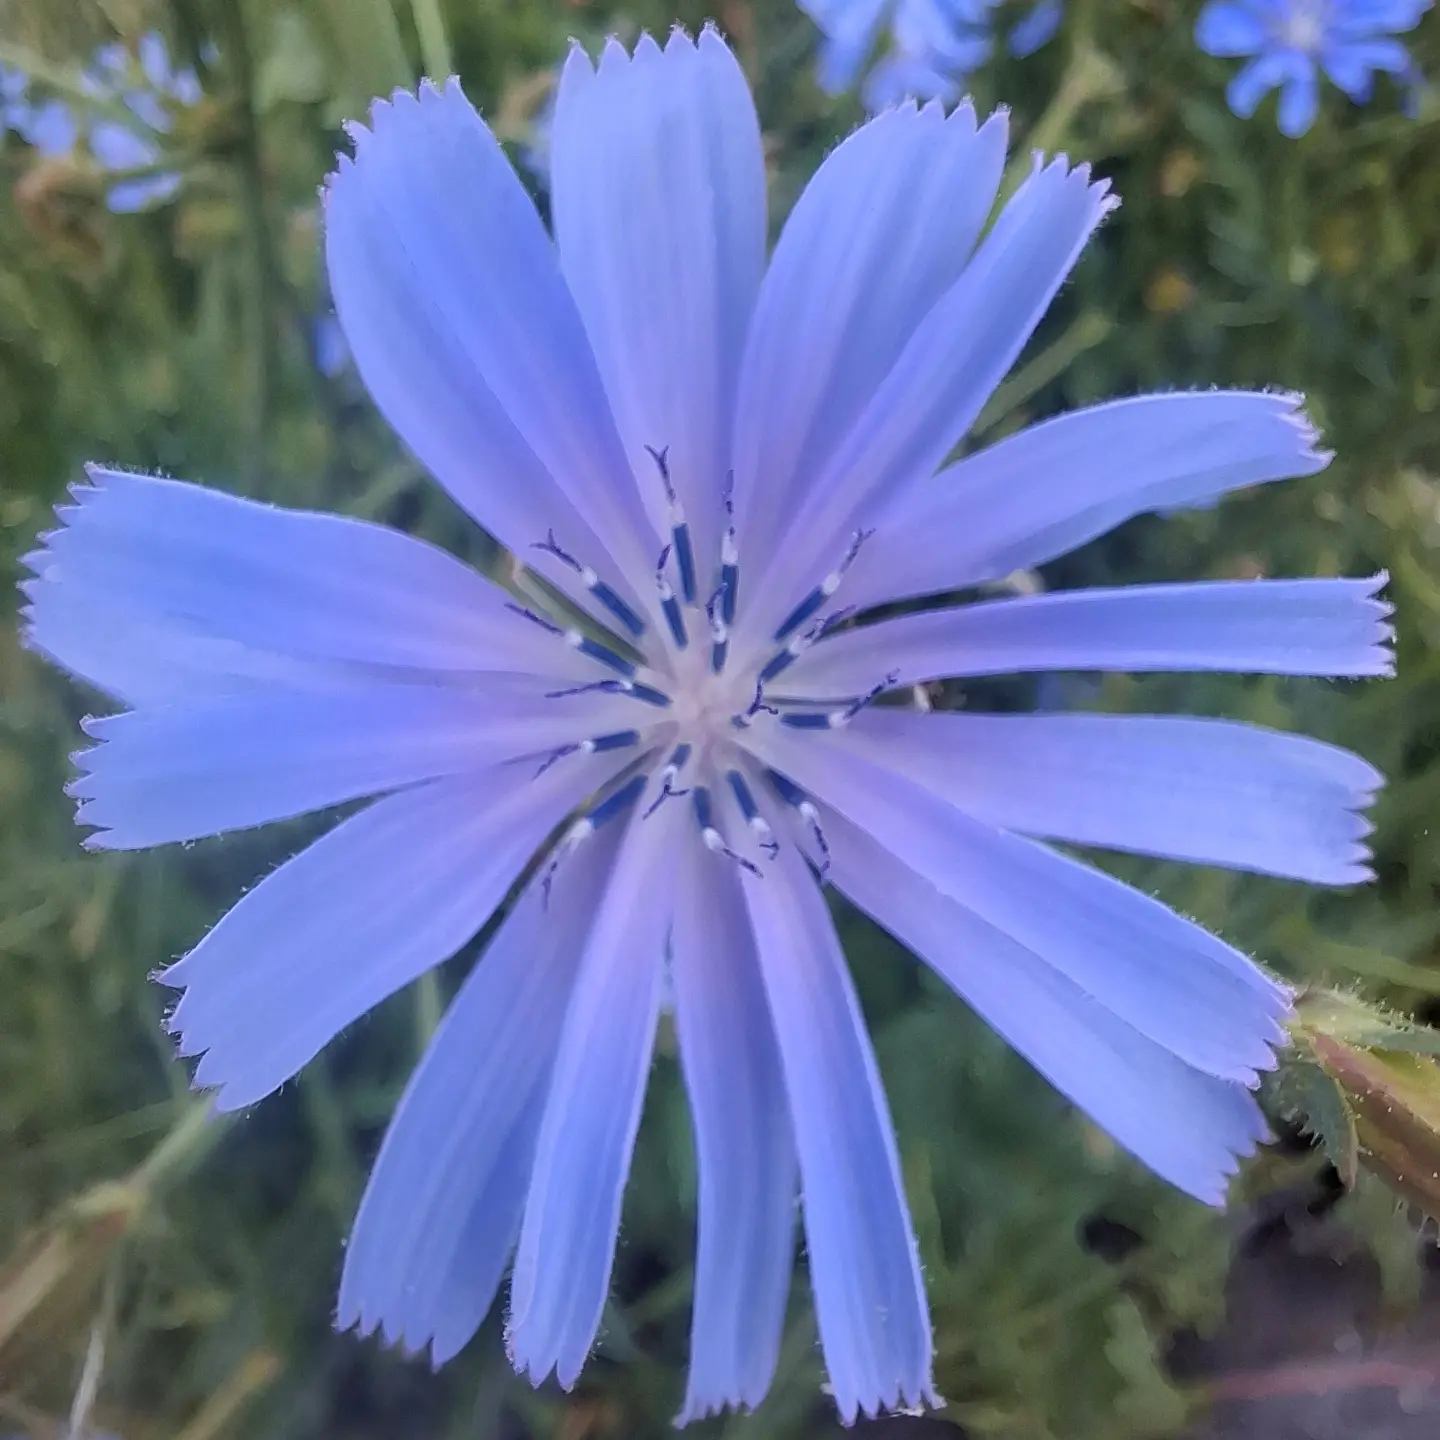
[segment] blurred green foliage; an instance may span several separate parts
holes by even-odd
[[[642,1437],[663,1435],[678,1405],[685,1357],[695,1192],[687,1120],[671,1045],[662,1044],[630,1188],[613,1300],[601,1346],[574,1395],[532,1391],[508,1373],[497,1316],[442,1375],[329,1328],[343,1237],[393,1099],[469,953],[344,1035],[298,1082],[227,1128],[204,1126],[158,1021],[166,999],[146,974],[187,947],[253,877],[297,845],[294,827],[146,856],[82,856],[61,789],[86,697],[21,653],[7,623],[0,651],[0,1427],[58,1436],[73,1406],[128,1440],[222,1437]],[[1017,138],[1091,158],[1124,197],[990,418],[994,432],[1074,404],[1139,390],[1229,383],[1304,389],[1338,459],[1321,478],[1236,498],[1214,511],[1136,524],[1056,566],[1044,581],[1390,571],[1399,627],[1399,678],[1388,685],[1189,678],[1107,680],[1097,704],[1236,715],[1353,744],[1392,777],[1376,814],[1377,884],[1344,894],[1135,860],[1107,863],[1297,980],[1363,988],[1424,1019],[1440,1000],[1440,393],[1440,109],[1433,89],[1418,121],[1401,117],[1389,94],[1363,113],[1330,94],[1318,126],[1298,144],[1277,135],[1271,108],[1242,123],[1222,103],[1229,67],[1194,50],[1192,0],[1072,0],[1062,38],[1026,63],[1000,59],[975,80],[980,103],[1010,105]],[[519,159],[567,39],[705,19],[698,0],[0,0],[0,56],[42,58],[63,85],[99,42],[161,28],[207,92],[166,144],[186,183],[174,205],[115,217],[83,163],[40,162],[11,136],[0,156],[0,547],[8,574],[87,457],[166,471],[288,503],[342,509],[430,533],[484,562],[495,558],[395,444],[348,370],[328,378],[315,367],[315,321],[328,310],[317,248],[317,184],[369,96],[451,64]],[[1162,1366],[1170,1336],[1218,1321],[1227,1262],[1248,1201],[1279,1186],[1314,1183],[1326,1162],[1293,1134],[1251,1167],[1229,1217],[1208,1213],[1139,1172],[867,921],[840,915],[897,1117],[936,1321],[939,1387],[968,1433],[1017,1440],[1114,1440],[1174,1432],[1194,1407]],[[831,144],[860,118],[853,101],[828,102],[811,81],[814,32],[786,0],[712,0],[755,83],[772,156],[776,223]],[[799,1437],[829,1432],[801,1259],[780,1376],[760,1414],[702,1425],[705,1435]],[[1351,1216],[1403,1293],[1415,1248],[1402,1216],[1361,1190]],[[1415,37],[1421,65],[1440,74],[1440,22],[1431,14]]]

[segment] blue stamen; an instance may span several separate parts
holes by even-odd
[[[759,679],[762,684],[768,683],[786,670],[799,656],[800,652],[790,647],[777,652],[766,664],[759,673]]]
[[[722,609],[725,590],[723,585],[707,600],[706,611],[710,626],[712,643],[711,656],[711,673],[719,674],[723,671],[728,653],[729,637],[727,624],[723,617]]]
[[[685,649],[688,644],[688,637],[679,604],[672,593],[662,596],[662,608],[674,641],[678,648]]]
[[[616,817],[637,800],[643,792],[648,782],[648,777],[642,773],[634,776],[624,785],[593,807],[588,813],[588,818],[594,828],[598,828],[608,821]]]
[[[791,639],[788,645],[772,657],[760,671],[761,684],[771,681],[787,669],[807,650],[855,613],[855,607],[846,607],[823,619],[802,634]]]
[[[609,611],[636,639],[644,633],[645,625],[643,620],[613,588],[599,578],[594,569],[583,564],[558,544],[553,529],[548,532],[546,541],[533,543],[531,547],[551,555],[580,577],[581,581],[601,605]]]
[[[787,712],[781,715],[779,723],[798,730],[817,730],[837,728],[843,724],[843,711],[797,711]]]
[[[558,843],[542,879],[543,905],[548,910],[553,877],[564,857],[595,833],[598,828],[617,817],[638,799],[648,783],[648,778],[643,772],[633,777],[575,821]]]
[[[713,808],[709,790],[703,786],[695,786],[691,792],[702,841],[711,852],[724,856],[756,876],[763,878],[759,869],[750,861],[737,853],[726,844],[722,834],[714,825]]]
[[[636,669],[635,665],[607,646],[584,635],[578,631],[568,631],[566,635],[567,643],[583,654],[602,663],[628,679],[633,678]]]
[[[507,609],[537,625],[548,633],[562,637],[569,647],[601,663],[628,679],[633,678],[637,667],[618,653],[600,642],[590,639],[577,629],[564,629],[558,624],[536,612],[512,602],[506,602]]]
[[[599,603],[608,610],[637,638],[644,634],[645,626],[643,619],[604,581],[599,581],[589,587]]]
[[[638,731],[634,729],[614,732],[581,742],[579,747],[583,753],[599,753],[622,748],[639,743],[641,737]]]
[[[682,519],[672,527],[672,535],[681,581],[681,592],[686,603],[693,604],[696,597],[696,569],[688,524]],[[678,505],[672,509],[672,514],[681,514]]]
[[[560,760],[576,753],[593,754],[623,748],[640,743],[640,732],[632,729],[603,735],[558,747],[549,754],[536,773],[537,778]]]
[[[799,805],[807,799],[805,792],[785,775],[773,769],[767,768],[765,772],[766,778],[782,800],[787,804],[798,809]]]
[[[843,728],[862,710],[898,682],[899,671],[892,671],[866,694],[851,701],[842,707],[825,710],[798,711],[786,712],[780,716],[780,723],[792,728],[804,730],[831,729]]]
[[[734,475],[733,470],[728,473],[722,501],[728,522],[721,541],[721,563],[720,584],[723,591],[723,617],[727,625],[733,625],[738,601],[738,551],[736,531],[734,523],[733,493]]]
[[[831,864],[831,854],[820,825],[818,809],[807,794],[780,772],[772,769],[766,769],[766,778],[782,800],[799,814],[808,824],[821,857],[817,870],[820,880],[825,881]]]
[[[590,693],[617,694],[633,694],[636,687],[632,681],[618,679],[604,679],[545,693],[545,698],[563,698]]]
[[[545,698],[562,698],[591,693],[599,693],[615,695],[625,695],[651,705],[667,709],[673,702],[669,696],[656,688],[640,682],[623,679],[605,679],[545,693]]]
[[[578,752],[579,748],[578,744],[567,744],[553,750],[549,753],[535,773],[537,779],[560,760]]]
[[[827,598],[822,588],[817,587],[794,608],[775,632],[773,638],[777,642],[783,642],[790,634],[819,610]]]
[[[547,632],[554,635],[564,635],[563,627],[538,613],[516,603],[507,601],[504,608],[528,620]]]
[[[794,630],[817,612],[839,589],[845,574],[853,563],[864,543],[874,531],[861,530],[855,532],[848,549],[839,566],[833,571],[792,610],[772,637],[777,643],[785,640]]]
[[[672,530],[672,540],[681,582],[681,593],[686,604],[693,604],[696,596],[696,577],[694,557],[688,524],[672,481],[668,460],[668,446],[657,449],[646,444],[645,449],[655,463],[661,479],[669,506],[669,518]]]
[[[711,796],[707,787],[699,786],[693,788],[693,802],[698,823],[702,831],[714,829],[713,820],[713,808]]]
[[[777,708],[766,703],[764,699],[764,677],[757,679],[754,696],[748,708],[740,714],[731,717],[731,723],[736,728],[743,729],[749,727],[755,715],[765,713],[777,716],[781,713]]]
[[[744,818],[761,849],[773,860],[778,855],[779,845],[774,838],[770,825],[760,813],[758,805],[743,775],[738,770],[732,769],[727,772],[727,779]]]
[[[677,648],[684,650],[688,645],[688,636],[682,611],[665,573],[672,549],[668,544],[662,551],[657,567],[656,583],[663,613]]]
[[[673,788],[674,783],[688,761],[692,748],[688,743],[680,743],[672,754],[661,773],[661,793],[646,810],[644,818],[649,818],[668,798],[681,797],[690,793],[689,789],[677,790]]]

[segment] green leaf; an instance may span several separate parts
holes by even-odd
[[[1179,1427],[1186,1420],[1186,1404],[1181,1395],[1166,1377],[1159,1363],[1155,1338],[1134,1300],[1126,1295],[1115,1301],[1108,1310],[1109,1334],[1105,1347],[1106,1357],[1125,1384],[1117,1405],[1119,1414],[1137,1428],[1153,1433],[1166,1433]]]
[[[414,76],[390,0],[321,0],[332,42],[342,61],[342,81],[336,85],[335,104],[340,118],[361,115],[373,97],[389,95],[394,89],[413,86]]]
[[[1315,1137],[1347,1187],[1354,1186],[1358,1174],[1359,1147],[1354,1118],[1341,1088],[1330,1074],[1313,1061],[1294,1056],[1287,1058],[1277,1085],[1284,1109]]]
[[[1298,1023],[1302,1030],[1326,1035],[1336,1040],[1367,1050],[1385,1050],[1415,1054],[1440,1055],[1440,1029],[1422,1026],[1407,1017],[1380,1004],[1345,992],[1315,990],[1302,995],[1297,1002]]]

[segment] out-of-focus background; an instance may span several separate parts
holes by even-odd
[[[343,1243],[365,1172],[400,1086],[471,952],[357,1025],[281,1093],[225,1125],[209,1125],[159,1024],[167,996],[146,977],[184,948],[303,833],[294,826],[140,856],[86,856],[62,791],[80,716],[100,704],[19,649],[10,595],[0,625],[0,1435],[273,1440],[638,1440],[665,1435],[682,1393],[693,1243],[694,1168],[673,1051],[660,1054],[645,1115],[603,1341],[573,1394],[532,1390],[509,1374],[498,1316],[443,1373],[330,1327]],[[1409,116],[1386,81],[1367,110],[1330,91],[1309,135],[1285,140],[1269,103],[1248,122],[1227,111],[1223,88],[1236,67],[1195,48],[1196,0],[1071,0],[1058,36],[1023,61],[998,50],[969,83],[982,108],[1009,105],[1019,144],[1068,149],[1111,177],[1123,199],[984,423],[991,433],[1099,397],[1216,383],[1303,389],[1338,459],[1321,477],[1236,498],[1213,510],[1136,522],[1032,582],[1388,572],[1399,625],[1399,678],[1387,684],[1196,678],[1048,682],[1045,704],[1226,713],[1353,745],[1391,776],[1376,814],[1377,884],[1341,893],[1170,865],[1106,861],[1296,980],[1364,991],[1424,1020],[1440,1018],[1440,102],[1432,87]],[[486,552],[370,410],[331,318],[317,244],[317,185],[369,97],[453,67],[545,203],[545,102],[568,40],[718,20],[751,74],[767,133],[776,224],[828,148],[864,115],[855,95],[825,96],[814,81],[818,31],[788,0],[0,0],[0,573],[8,578],[86,458],[153,469],[292,504],[341,509],[430,534],[480,560]],[[933,1306],[944,1415],[871,1426],[871,1440],[1129,1440],[1182,1434],[1207,1440],[1413,1440],[1440,1435],[1440,1305],[1426,1301],[1429,1243],[1418,1217],[1362,1168],[1352,1189],[1292,1120],[1237,1185],[1227,1214],[1209,1212],[1143,1175],[866,921],[841,919],[893,1103]],[[837,1433],[825,1396],[801,1258],[778,1381],[759,1414],[700,1425],[699,1435],[791,1439]],[[1440,18],[1431,13],[1409,39],[1421,69],[1440,74]]]

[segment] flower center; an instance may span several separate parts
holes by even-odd
[[[1324,40],[1329,18],[1330,0],[1298,0],[1276,23],[1276,35],[1280,45],[1307,53],[1318,51]]]
[[[546,897],[565,856],[602,826],[648,797],[644,819],[669,802],[689,804],[702,844],[758,877],[763,873],[758,860],[774,860],[781,847],[751,784],[762,779],[773,796],[797,814],[812,836],[811,858],[825,875],[830,859],[814,802],[788,778],[746,755],[745,732],[761,722],[810,731],[841,728],[899,680],[893,671],[863,694],[831,703],[785,698],[782,676],[803,653],[851,617],[855,609],[832,603],[871,531],[857,529],[830,571],[793,607],[762,650],[731,655],[731,633],[739,606],[741,569],[730,487],[722,491],[723,525],[714,569],[696,555],[691,530],[670,473],[668,449],[646,446],[666,493],[669,529],[652,577],[664,623],[652,627],[593,567],[561,546],[553,532],[533,546],[574,575],[616,625],[602,640],[517,603],[509,608],[596,663],[597,678],[549,692],[555,698],[589,693],[627,696],[638,702],[633,727],[600,733],[560,746],[542,757],[540,773],[576,753],[624,752],[629,758],[600,798],[576,818],[554,849],[542,879]],[[727,829],[746,832],[753,859],[733,848]]]
[[[711,647],[707,644],[692,644],[683,650],[671,652],[666,659],[671,678],[667,690],[673,702],[667,718],[673,719],[682,735],[698,747],[734,737],[734,716],[745,713],[754,698],[757,678],[754,671],[727,665],[717,674],[712,667]]]

